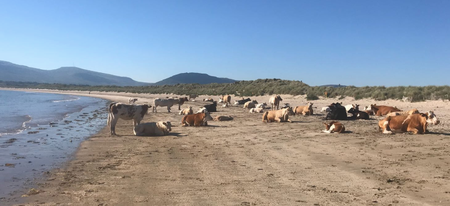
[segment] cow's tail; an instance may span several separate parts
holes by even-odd
[[[267,111],[265,112],[264,113],[262,117],[262,122],[266,122],[267,118],[269,112]]]

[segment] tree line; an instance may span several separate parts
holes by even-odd
[[[355,87],[355,86],[336,87],[330,86],[310,86],[300,81],[296,81],[276,79],[258,79],[249,81],[239,81],[232,83],[193,84],[184,84],[153,86],[96,86],[82,85],[60,84],[53,84],[26,82],[20,82],[0,81],[0,87],[17,88],[51,89],[62,90],[95,91],[116,92],[163,94],[188,95],[194,94],[201,95],[223,95],[227,94],[239,96],[256,96],[277,94],[306,95],[307,100],[314,100],[319,98],[319,96],[334,98],[352,97],[356,99],[371,98],[376,100],[399,99],[406,99],[413,102],[428,100],[449,100],[450,96],[450,86],[426,86],[422,87],[416,86],[398,86],[394,87],[376,86]]]

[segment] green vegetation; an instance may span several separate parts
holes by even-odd
[[[203,85],[197,84],[183,84],[155,86],[98,86],[76,85],[54,84],[15,82],[0,81],[0,87],[21,88],[53,89],[64,90],[97,91],[125,92],[136,93],[167,94],[186,95],[192,94],[205,95],[216,95],[233,94],[239,96],[254,96],[278,94],[307,95],[307,100],[315,100],[320,96],[324,97],[326,92],[326,97],[333,98],[353,97],[356,99],[369,98],[373,98],[377,100],[396,99],[401,99],[407,96],[412,102],[428,100],[450,99],[450,86],[432,86],[420,87],[414,86],[386,87],[382,86],[372,87],[357,87],[353,86],[341,87],[326,87],[316,86],[312,87],[300,81],[294,81],[275,79],[259,79],[252,81],[239,81],[232,83],[223,83],[221,84],[215,83]]]

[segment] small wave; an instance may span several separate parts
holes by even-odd
[[[11,131],[7,131],[2,133],[0,133],[0,137],[6,135],[20,134],[21,133],[28,128],[27,123],[31,122],[32,118],[30,115],[25,115],[24,117],[23,115],[24,121],[22,123],[20,128],[17,128]]]
[[[66,102],[75,101],[81,99],[78,97],[70,99],[59,100],[56,100],[52,101],[53,103]]]

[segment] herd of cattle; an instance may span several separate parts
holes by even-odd
[[[204,102],[213,102],[205,105],[195,112],[191,106],[182,110],[181,106],[190,99],[194,100],[196,96],[179,98],[156,98],[153,102],[153,106],[144,104],[140,105],[135,104],[138,99],[134,98],[130,98],[128,104],[120,103],[110,103],[108,110],[108,117],[107,124],[110,126],[110,135],[116,135],[115,128],[118,119],[129,120],[133,120],[133,131],[136,136],[158,136],[167,135],[171,130],[171,122],[166,121],[141,123],[144,115],[148,113],[149,108],[153,108],[152,112],[157,112],[156,107],[166,107],[169,113],[172,106],[178,105],[179,114],[184,115],[181,120],[181,126],[208,126],[207,122],[212,120],[221,121],[226,121],[234,119],[230,116],[218,116],[213,119],[209,113],[217,111],[217,102],[211,98],[203,99]],[[345,132],[345,125],[335,120],[370,119],[370,115],[381,116],[387,116],[378,122],[379,130],[385,134],[389,134],[395,132],[411,132],[415,134],[423,134],[428,132],[427,127],[428,124],[438,125],[440,122],[432,110],[421,114],[417,109],[406,111],[402,111],[396,107],[373,104],[360,110],[358,104],[352,104],[344,106],[338,102],[322,108],[321,111],[326,113],[325,120],[334,120],[328,123],[323,123],[326,129],[322,132],[331,133],[340,133]],[[250,113],[263,113],[262,118],[262,122],[292,122],[289,118],[290,115],[313,115],[313,103],[308,102],[307,105],[292,107],[286,102],[283,107],[280,104],[283,99],[278,95],[274,95],[269,100],[270,107],[267,103],[259,103],[251,98],[235,100],[233,106],[243,105],[243,108],[248,108]],[[230,95],[223,95],[218,102],[223,104],[222,107],[228,107],[232,105]]]

